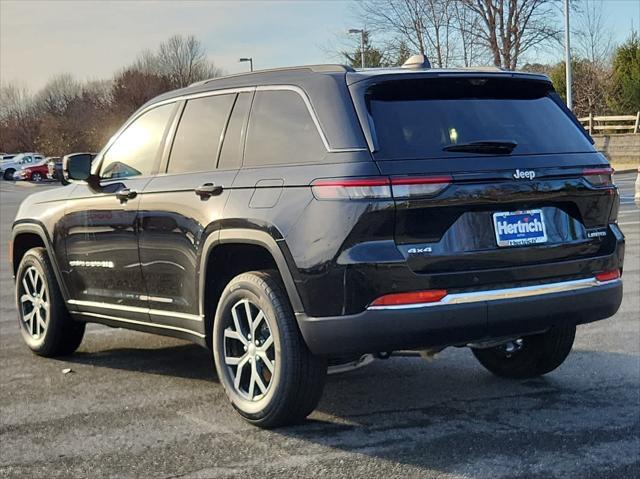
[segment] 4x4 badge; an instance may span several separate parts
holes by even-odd
[[[516,169],[514,174],[513,175],[514,179],[526,179],[533,180],[536,176],[534,171],[532,170],[522,170]]]
[[[431,253],[433,249],[429,246],[425,246],[427,247],[413,247],[409,249],[408,249],[407,253],[410,254],[414,254]]]

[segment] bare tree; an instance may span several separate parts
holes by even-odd
[[[51,79],[40,91],[34,99],[38,109],[44,112],[55,115],[64,115],[69,104],[76,98],[82,94],[82,86],[69,74],[61,74]]]
[[[113,80],[94,80],[86,83],[82,88],[82,94],[83,98],[90,98],[92,103],[93,103],[99,108],[109,108],[113,103]]]
[[[475,33],[479,29],[480,18],[475,13],[465,6],[462,2],[454,1],[451,6],[454,25],[459,35],[459,42],[461,50],[460,55],[460,62],[466,67],[482,64],[485,61],[486,51]]]
[[[572,61],[573,75],[573,112],[578,116],[586,116],[591,113],[597,115],[607,114],[609,110],[607,103],[611,82],[611,71],[606,67],[596,62],[592,62],[586,59],[577,58]],[[566,85],[565,66],[564,62],[560,62],[551,69],[548,73],[553,82],[556,89],[564,99],[566,89]]]
[[[33,101],[30,93],[26,88],[13,84],[5,84],[0,89],[0,120],[4,121],[10,118],[23,117],[29,114],[32,110]]]
[[[356,47],[347,48],[340,50],[341,60],[346,60],[347,64],[355,68],[359,68],[362,61],[361,50],[364,45],[364,50],[365,64],[367,68],[373,68],[395,66],[395,58],[386,50],[373,46],[370,33],[364,30],[364,41],[362,46],[359,38],[358,38]],[[349,40],[354,39],[351,36]]]
[[[389,43],[404,44],[415,52],[428,56],[436,67],[447,67],[455,57],[454,48],[457,42],[455,38],[456,30],[453,20],[451,6],[455,0],[367,0],[358,4],[360,13],[371,30],[387,37]]]
[[[518,62],[527,51],[557,38],[560,32],[555,19],[557,15],[556,4],[558,0],[458,0],[480,19],[476,30],[471,31],[481,43],[491,52],[494,65],[512,70],[517,68]]]
[[[14,84],[3,85],[0,89],[0,151],[12,152],[25,151],[32,151],[39,129],[39,124],[34,105],[33,99],[30,93],[27,89]]]
[[[605,7],[603,0],[584,0],[579,6],[576,34],[577,40],[577,51],[580,56],[587,59],[592,62],[603,64],[610,59],[613,49],[613,42],[612,31],[608,28]]]
[[[123,120],[142,105],[154,97],[173,88],[167,76],[161,76],[143,72],[132,68],[127,68],[115,76],[111,93],[113,97],[114,108]]]
[[[196,81],[221,75],[221,70],[214,65],[207,57],[204,47],[198,39],[192,35],[185,37],[179,35],[175,35],[170,38],[159,46],[157,57],[158,64],[160,72],[169,78],[173,86],[180,87],[184,87]]]
[[[149,75],[162,75],[160,63],[158,56],[156,53],[149,49],[144,49],[138,56],[134,62],[129,69],[137,71]]]

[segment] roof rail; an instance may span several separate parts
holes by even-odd
[[[257,70],[250,72],[246,72],[222,76],[203,80],[190,84],[189,87],[203,85],[217,80],[242,76],[257,74],[277,72],[301,70],[308,70],[319,73],[326,73],[355,72],[355,69],[349,66],[340,64],[320,64],[316,65],[309,65],[285,67],[269,69]]]
[[[494,71],[507,71],[509,70],[500,67],[489,65],[483,65],[479,66],[476,66],[460,67],[461,70],[466,70],[485,71],[489,72]]]

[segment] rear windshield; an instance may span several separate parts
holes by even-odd
[[[499,78],[438,78],[389,81],[372,86],[364,94],[370,118],[377,159],[402,159],[465,156],[483,156],[483,152],[446,151],[447,147],[478,142],[509,142],[517,144],[510,155],[556,153],[593,152],[593,148],[586,136],[553,98],[553,91],[545,82]]]

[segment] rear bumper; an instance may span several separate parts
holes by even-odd
[[[621,279],[603,282],[591,278],[529,287],[515,288],[452,295],[437,303],[396,307],[370,308],[358,314],[343,316],[313,318],[298,314],[298,322],[303,336],[310,350],[315,354],[330,355],[374,352],[465,344],[489,339],[529,334],[542,331],[557,325],[586,323],[607,318],[615,314],[621,304],[623,288]]]

